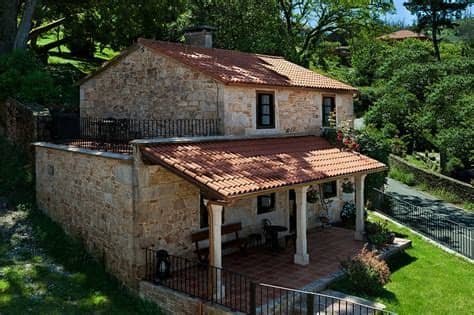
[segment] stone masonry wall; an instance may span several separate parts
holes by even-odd
[[[99,74],[82,84],[80,88],[80,109],[82,118],[88,116],[139,119],[211,119],[220,118],[221,109],[222,85],[212,78],[190,68],[169,58],[154,52],[144,47],[139,47]]]
[[[441,174],[426,170],[420,168],[414,165],[409,163],[403,159],[394,155],[391,155],[389,161],[390,166],[395,166],[403,170],[414,174],[417,182],[423,182],[432,187],[436,187],[446,189],[454,192],[465,200],[467,201],[474,202],[474,186],[469,184]]]
[[[131,286],[136,285],[134,277],[133,232],[132,177],[132,161],[69,151],[62,146],[49,145],[50,147],[36,146],[36,181],[37,203],[40,209],[62,226],[67,233],[81,239],[90,253],[103,261],[108,271],[122,281]]]
[[[136,226],[137,248],[152,247],[159,249],[165,249],[171,254],[193,257],[194,245],[191,241],[191,233],[199,229],[200,197],[199,188],[159,166],[141,164],[138,168],[138,185]],[[139,271],[143,273],[144,262],[144,253],[137,253]]]
[[[250,87],[225,86],[224,91],[224,129],[226,134],[240,135],[249,134],[290,133],[315,133],[319,132],[322,125],[322,99],[323,95],[336,95],[336,109],[337,121],[351,120],[354,118],[352,98],[352,94],[346,94],[342,93],[332,94],[323,93],[315,91],[300,89],[276,88],[277,89]],[[274,92],[275,96],[275,129],[256,129],[256,99],[257,91],[265,91]]]
[[[204,315],[233,315],[244,314],[237,312],[233,312],[223,307],[214,304],[206,303],[199,299],[190,297],[186,295],[169,289],[164,287],[151,284],[151,283],[142,281],[139,285],[140,296],[145,299],[155,302],[160,306],[160,310],[166,315],[172,315],[176,314],[185,315],[193,315],[197,314]]]

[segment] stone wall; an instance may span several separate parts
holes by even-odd
[[[47,130],[43,125],[48,122],[50,118],[48,110],[41,108],[33,108],[18,101],[10,98],[5,101],[0,103],[0,136],[3,136],[14,143],[25,149],[26,152],[30,152],[30,144],[38,139],[37,131],[41,132],[42,136],[48,136],[44,134]],[[37,119],[38,116],[44,117],[46,119]]]
[[[89,252],[99,259],[103,261],[107,270],[116,277],[130,286],[135,286],[134,271],[134,255],[132,188],[132,160],[128,157],[107,153],[76,149],[76,152],[65,146],[47,144],[36,146],[36,190],[38,207],[61,226],[67,233],[82,240]]]
[[[425,183],[431,187],[446,189],[455,193],[467,201],[474,202],[474,186],[469,184],[444,175],[427,170],[422,169],[414,165],[409,163],[403,159],[394,155],[391,155],[389,161],[390,166],[395,166],[407,172],[413,173],[417,182],[421,182]]]
[[[316,91],[301,89],[275,88],[276,89],[253,87],[224,86],[224,129],[226,134],[240,135],[249,134],[247,135],[278,133],[318,133],[322,125],[322,99],[323,95],[334,95],[336,98],[336,113],[338,122],[353,119],[353,111],[352,94],[346,94],[342,93],[334,94],[329,94]],[[275,96],[275,129],[256,129],[256,99],[257,91],[264,91],[273,92]]]
[[[80,109],[82,117],[106,117],[140,119],[212,119],[219,118],[222,111],[222,84],[207,76],[169,58],[156,53],[145,47],[140,46],[135,50],[116,60],[114,64],[82,84],[80,88]]]
[[[137,202],[136,229],[137,249],[154,246],[154,248],[165,249],[171,254],[179,255],[194,258],[194,245],[191,240],[191,233],[199,229],[200,209],[200,192],[198,188],[182,178],[177,176],[160,166],[152,165],[144,165],[139,161],[135,161],[138,165],[137,178],[138,187],[137,192]],[[140,273],[143,273],[145,261],[143,251],[137,255],[137,263]]]
[[[244,313],[233,312],[223,307],[214,304],[206,303],[199,299],[190,297],[186,295],[161,286],[157,286],[150,283],[142,281],[139,285],[139,292],[141,297],[150,301],[154,302],[160,306],[160,310],[166,315],[172,315],[176,314],[185,315],[193,315],[197,314],[206,315],[236,315]]]

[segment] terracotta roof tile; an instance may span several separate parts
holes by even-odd
[[[325,139],[314,136],[299,136],[293,137],[267,138],[186,143],[164,143],[147,145],[141,148],[142,156],[145,161],[162,165],[203,187],[207,187],[223,198],[228,199],[242,195],[266,190],[339,176],[349,175],[354,173],[380,171],[385,169],[385,165],[375,160],[360,154],[341,150],[333,147]]]
[[[356,91],[354,87],[322,75],[310,70],[290,62],[281,57],[257,54],[246,53],[237,51],[220,49],[199,47],[182,44],[144,39],[139,39],[138,43],[155,51],[173,58],[178,61],[183,63],[227,84],[245,84],[275,86],[302,87],[306,88],[325,89]]]
[[[379,39],[388,39],[401,40],[411,38],[424,39],[428,39],[430,38],[426,35],[422,33],[417,33],[410,30],[400,30],[395,32],[387,34],[377,37]]]

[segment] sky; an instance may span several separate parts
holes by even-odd
[[[403,5],[403,3],[407,0],[394,0],[395,7],[396,9],[396,13],[394,14],[386,15],[386,19],[391,22],[402,22],[406,25],[410,25],[415,21],[416,17],[412,15],[411,14]]]

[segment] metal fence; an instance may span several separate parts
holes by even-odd
[[[144,280],[163,286],[212,303],[224,306],[232,310],[253,315],[304,315],[329,314],[333,315],[352,314],[393,314],[393,313],[339,298],[317,293],[298,290],[261,283],[254,282],[247,276],[231,271],[219,268],[181,257],[168,255],[153,249],[145,249],[146,259],[146,268]]]
[[[444,216],[436,213],[428,208],[414,205],[378,190],[375,188],[372,195],[374,200],[372,200],[375,209],[380,212],[398,221],[411,227],[417,231],[434,240],[467,257],[474,258],[474,228],[466,226],[448,219]]]
[[[173,119],[151,120],[127,119],[101,118],[80,117],[76,114],[60,115],[49,117],[47,122],[44,118],[37,118],[38,131],[37,129],[38,141],[50,141],[62,144],[66,144],[89,149],[119,153],[132,153],[132,148],[129,144],[131,140],[140,139],[182,137],[211,136],[220,135],[220,119]]]

